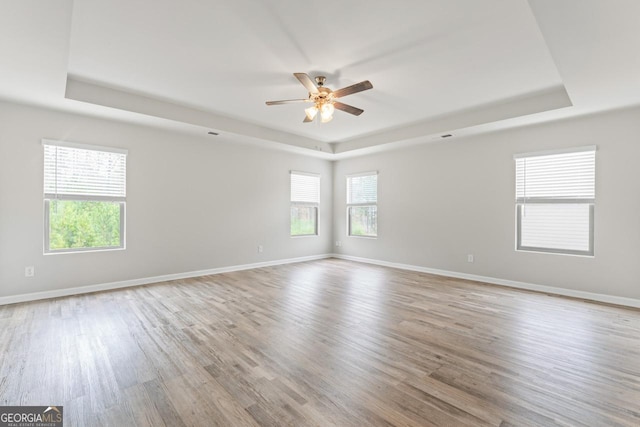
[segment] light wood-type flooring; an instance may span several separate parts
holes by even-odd
[[[284,426],[554,426],[640,426],[640,311],[472,282],[333,259],[229,273],[113,291],[0,307],[0,405],[64,405],[65,426]]]

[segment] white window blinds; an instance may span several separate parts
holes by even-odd
[[[588,147],[583,151],[541,155],[525,155],[516,157],[516,196],[518,201],[523,202],[537,199],[550,200],[560,200],[565,199],[591,201],[595,200],[595,147]]]
[[[126,163],[127,151],[112,148],[87,146],[63,142],[43,140],[44,150],[44,186],[45,198],[72,199],[82,199],[124,201],[126,196]]]
[[[516,201],[518,218],[517,237],[517,249],[573,254],[593,255],[593,216],[595,200],[595,147],[583,147],[569,151],[551,153],[525,154],[515,156],[516,168]]]
[[[320,198],[320,175],[308,174],[309,173],[291,171],[291,203],[310,204],[319,204]]]
[[[377,179],[378,177],[376,172],[366,173],[347,177],[347,204],[352,205],[356,205],[360,204],[364,205],[369,204],[377,204]]]

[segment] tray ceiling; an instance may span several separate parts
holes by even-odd
[[[640,12],[637,3],[566,0],[561,5],[547,0],[407,0],[388,3],[325,1],[320,4],[284,1],[222,0],[214,2],[153,0],[123,1],[64,0],[51,2],[28,0],[2,4],[0,54],[11,59],[0,83],[0,97],[94,115],[170,127],[200,133],[210,129],[240,139],[263,141],[327,153],[360,152],[367,148],[413,140],[429,140],[443,133],[467,134],[473,129],[482,131],[637,103],[640,99],[633,71],[640,72],[640,62],[616,52],[637,46],[639,38],[629,17]],[[366,111],[359,118],[338,111],[330,124],[302,123],[304,103],[267,107],[264,101],[307,97],[305,88],[292,76],[293,71],[327,76],[327,86],[335,89],[368,79],[375,87],[342,100]],[[607,68],[598,60],[608,55],[623,63]],[[598,89],[613,86],[614,94]]]

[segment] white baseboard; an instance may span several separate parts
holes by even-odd
[[[430,268],[418,266],[371,259],[339,254],[332,254],[331,257],[341,259],[413,271],[428,273],[436,275],[482,282],[497,285],[534,291],[551,294],[571,297],[631,307],[640,308],[640,300],[631,298],[621,297],[575,290],[528,283],[471,274]]]
[[[123,288],[155,283],[203,276],[272,266],[295,263],[324,259],[332,257],[331,254],[318,255],[247,264],[224,267],[158,276],[114,282],[70,288],[30,293],[4,297],[0,297],[0,305],[4,305],[23,302],[61,297]]]
[[[640,308],[640,300],[635,299],[541,285],[477,275],[450,271],[418,266],[339,254],[322,254],[318,255],[278,260],[256,263],[231,266],[151,277],[71,288],[0,297],[0,305],[54,298],[116,289],[203,276],[287,264],[331,258],[335,258],[395,268],[475,281],[504,286],[601,302],[631,307]]]

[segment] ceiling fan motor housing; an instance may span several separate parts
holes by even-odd
[[[318,83],[318,91],[313,93],[309,93],[309,99],[313,101],[316,105],[320,106],[325,103],[333,103],[333,91],[326,87],[322,86],[324,80],[324,76],[320,76],[315,78]]]

